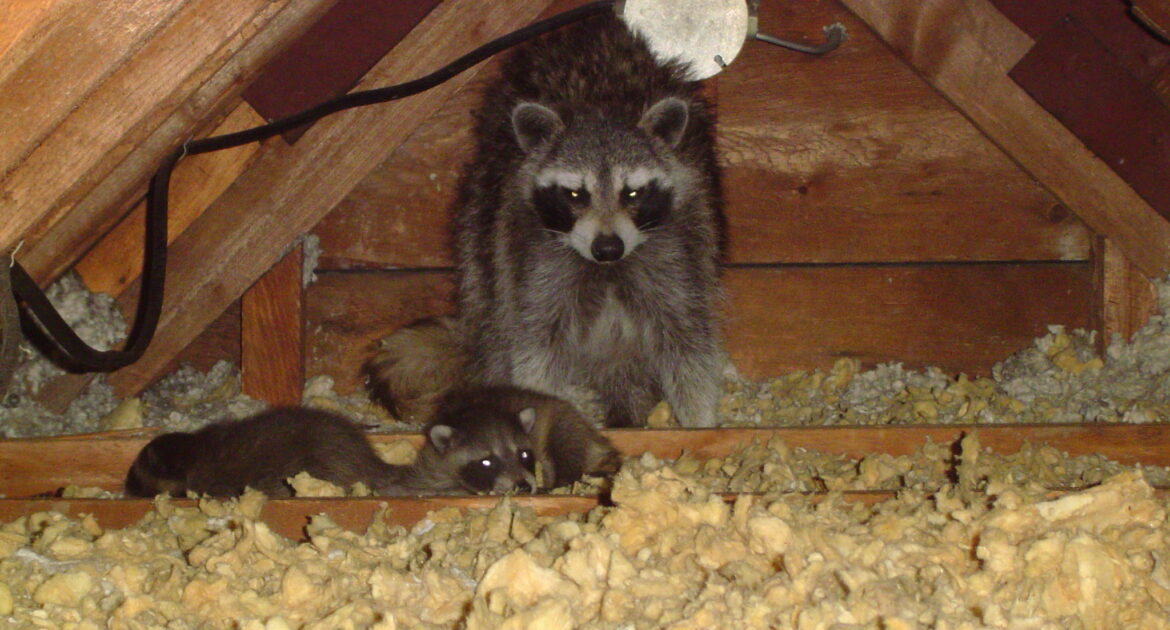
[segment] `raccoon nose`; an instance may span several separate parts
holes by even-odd
[[[599,262],[611,262],[620,259],[624,253],[624,244],[619,236],[612,234],[603,234],[596,237],[591,245],[591,252],[595,260]]]

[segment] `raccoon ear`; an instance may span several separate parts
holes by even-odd
[[[532,102],[524,102],[515,106],[512,112],[512,121],[514,133],[521,148],[525,153],[529,152],[562,130],[564,126],[562,120],[556,112],[542,105]]]
[[[455,438],[455,429],[449,425],[437,424],[428,429],[428,437],[431,443],[440,453],[444,452],[450,448]]]
[[[521,425],[525,433],[531,433],[536,424],[536,409],[529,407],[520,411],[518,415]]]
[[[670,148],[676,147],[680,141],[687,126],[689,115],[689,108],[686,102],[676,97],[668,97],[660,100],[653,105],[643,114],[639,127],[652,136],[661,140]]]

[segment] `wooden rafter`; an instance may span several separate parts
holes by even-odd
[[[154,343],[138,362],[111,375],[110,381],[121,395],[133,394],[159,376],[170,360],[277,261],[289,244],[309,230],[430,114],[474,75],[474,69],[420,95],[379,106],[350,110],[319,122],[293,146],[268,143],[247,171],[171,246],[166,303]],[[372,69],[358,89],[389,85],[410,79],[441,66],[478,44],[528,23],[548,5],[548,0],[535,0],[486,6],[474,0],[455,0],[438,6],[388,55]]]
[[[1033,45],[1033,40],[1014,25],[987,0],[941,0],[925,3],[892,3],[881,0],[841,0],[846,5],[1024,169],[1044,184],[1094,230],[1108,238],[1148,277],[1161,277],[1170,272],[1170,224],[1092,153],[1057,120],[1036,103],[1006,75]]]

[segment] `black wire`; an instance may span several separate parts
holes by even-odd
[[[615,0],[602,0],[569,10],[515,31],[481,46],[434,72],[423,77],[397,85],[345,94],[303,111],[251,129],[188,142],[173,151],[162,163],[152,178],[147,197],[146,242],[140,297],[134,325],[122,350],[98,351],[86,344],[63,319],[36,283],[17,262],[12,269],[12,290],[35,318],[56,347],[47,348],[45,354],[61,356],[69,368],[77,371],[106,372],[125,367],[140,358],[152,340],[161,315],[166,271],[168,192],[171,173],[179,161],[186,156],[212,152],[266,139],[347,109],[392,101],[419,93],[442,83],[495,54],[520,43],[577,21],[611,10]]]

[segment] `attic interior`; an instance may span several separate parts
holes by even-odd
[[[737,373],[753,381],[817,371],[830,381],[847,364],[854,372],[892,363],[978,379],[1058,326],[1095,331],[1096,352],[1133,337],[1159,312],[1156,286],[1170,271],[1170,47],[1170,5],[1163,0],[944,0],[928,3],[863,0],[762,0],[760,29],[793,40],[817,40],[826,24],[842,23],[849,38],[832,54],[816,58],[749,41],[735,62],[703,87],[716,106],[729,246],[723,271],[725,347]],[[160,159],[186,140],[253,127],[348,91],[397,83],[442,65],[492,38],[581,3],[556,0],[448,1],[138,0],[92,6],[64,0],[13,3],[0,14],[0,127],[19,132],[0,134],[0,249],[14,255],[42,286],[73,271],[90,291],[112,295],[129,322],[137,304],[145,189]],[[274,405],[302,403],[306,379],[327,375],[341,396],[362,392],[361,368],[379,338],[420,317],[451,312],[454,289],[449,219],[461,168],[471,155],[472,112],[498,63],[491,60],[415,97],[337,114],[281,138],[182,160],[172,180],[166,301],[156,339],[140,361],[104,377],[119,398],[133,397],[186,363],[204,372],[221,360],[240,366],[242,393]],[[0,441],[1,494],[0,522],[50,509],[36,494],[71,484],[117,490],[134,454],[152,433],[142,430],[67,438]],[[790,445],[863,458],[870,453],[905,456],[928,440],[949,444],[969,432],[935,427],[824,427],[786,434],[782,428],[725,428],[699,434],[670,428],[615,432],[615,442],[626,455],[717,458],[777,434]],[[977,427],[981,443],[1000,452],[1045,442],[1073,455],[1102,455],[1126,465],[1170,466],[1165,414],[1148,424]],[[270,500],[256,516],[287,537],[301,537],[307,516],[326,509],[312,499]],[[82,497],[60,501],[66,514],[96,513],[104,527],[127,527],[150,509],[148,500],[127,508]],[[491,508],[489,497],[399,500],[386,522],[410,525],[438,506]],[[56,378],[36,393],[39,403],[59,412],[95,379],[77,374]],[[351,498],[327,511],[351,530],[369,523],[378,508],[373,498]],[[545,516],[591,510],[597,501],[562,495],[518,502]],[[890,487],[831,486],[868,505],[894,505]],[[542,605],[511,602],[503,613],[476,590],[472,615],[532,614]],[[1165,511],[1165,488],[1157,487],[1131,504]],[[1113,619],[1095,602],[1078,608],[1083,623]]]

